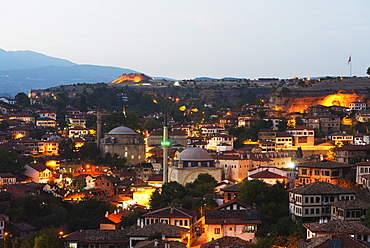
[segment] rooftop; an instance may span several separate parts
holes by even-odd
[[[299,186],[289,191],[296,194],[310,195],[311,194],[355,194],[355,190],[349,188],[345,188],[332,184],[325,182],[315,182],[310,184]]]

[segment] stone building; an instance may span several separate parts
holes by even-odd
[[[123,126],[120,126],[113,129],[108,133],[107,132],[101,140],[100,150],[103,155],[109,152],[112,156],[116,154],[122,158],[127,158],[127,164],[134,164],[139,163],[145,161],[145,146],[143,137],[138,133],[127,127]]]
[[[207,151],[201,148],[195,147],[189,147],[180,153],[178,157],[173,160],[171,165],[168,169],[168,181],[175,181],[183,185],[187,183],[192,182],[197,178],[199,174],[205,173],[209,174],[215,178],[219,183],[222,179],[222,169],[217,161],[216,163],[213,158],[209,155]]]

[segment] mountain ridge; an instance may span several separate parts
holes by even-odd
[[[67,60],[53,57],[40,53],[27,50],[19,51],[6,51],[0,48],[0,94],[7,95],[14,95],[20,92],[28,93],[32,89],[42,89],[64,84],[64,85],[80,83],[98,83],[103,82],[108,83],[116,79],[123,74],[136,73],[142,73],[137,71],[118,67],[83,64],[77,64]]]

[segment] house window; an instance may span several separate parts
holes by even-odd
[[[228,193],[227,195],[227,199],[230,200],[231,200],[231,193]]]
[[[214,230],[214,234],[220,234],[220,228],[215,228]]]
[[[302,169],[302,175],[306,175],[307,173],[307,169]]]
[[[188,220],[184,220],[184,226],[188,226]]]
[[[255,226],[245,226],[244,229],[245,232],[254,232],[255,230]]]
[[[339,176],[339,171],[332,171],[332,176]]]

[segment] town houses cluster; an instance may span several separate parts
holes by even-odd
[[[116,210],[97,220],[100,229],[82,230],[63,236],[68,247],[101,247],[103,243],[115,248],[117,244],[124,243],[131,247],[155,247],[163,243],[171,247],[193,247],[206,244],[213,245],[204,247],[224,247],[228,244],[250,245],[257,242],[256,231],[263,224],[255,207],[240,200],[240,190],[245,180],[261,180],[269,185],[284,183],[289,191],[289,210],[291,219],[295,221],[317,220],[304,224],[311,244],[320,238],[322,243],[338,240],[350,246],[370,242],[370,229],[361,224],[370,205],[368,200],[370,184],[370,134],[357,129],[354,123],[369,123],[370,114],[364,101],[356,101],[346,107],[317,105],[309,106],[305,113],[286,113],[273,109],[266,104],[246,105],[239,109],[220,109],[212,115],[214,121],[206,123],[177,122],[170,116],[166,116],[169,142],[167,153],[168,158],[164,160],[163,137],[163,128],[141,132],[125,126],[116,126],[104,135],[86,125],[89,116],[96,116],[98,129],[101,115],[107,115],[111,112],[104,109],[82,112],[71,106],[65,107],[65,114],[62,118],[67,125],[62,129],[58,128],[57,109],[42,102],[20,109],[13,98],[2,97],[0,107],[1,115],[0,120],[7,124],[0,133],[1,147],[13,148],[20,156],[33,157],[33,161],[25,164],[22,173],[0,172],[0,203],[5,204],[19,197],[30,195],[49,195],[76,204],[89,197],[97,197],[114,205]],[[213,197],[219,206],[200,213],[173,206],[155,210],[150,210],[150,200],[153,193],[162,187],[165,177],[182,185],[193,182],[200,174],[209,174],[218,182]],[[72,140],[76,152],[87,143],[94,142],[103,157],[107,153],[126,159],[125,165],[118,168],[108,164],[92,164],[82,160],[60,156],[60,145],[63,140]],[[239,149],[234,148],[237,138],[228,131],[230,127],[251,129],[261,122],[265,123],[264,127],[256,131],[257,140],[245,139]],[[120,220],[137,209],[145,213],[137,221],[137,229],[123,230],[119,228]],[[9,217],[0,213],[0,239],[8,235]],[[343,179],[350,175],[354,176],[358,188],[349,187]],[[148,236],[159,230],[164,239],[148,241]],[[141,118],[159,120],[163,113],[154,113]],[[320,247],[307,245],[309,241],[301,241],[301,247]],[[164,174],[163,162],[168,160]],[[41,156],[45,162],[37,161]],[[27,232],[18,228],[17,232]]]

